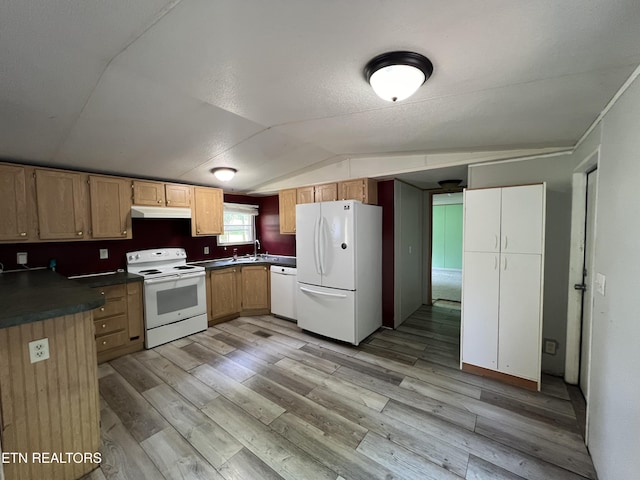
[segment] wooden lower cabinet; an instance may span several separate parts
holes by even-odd
[[[251,313],[256,314],[268,314],[270,310],[269,267],[264,265],[242,266],[242,310],[243,314]]]
[[[209,324],[212,325],[239,316],[241,309],[241,299],[238,286],[240,277],[240,267],[231,267],[222,269],[210,271],[209,276],[210,301],[209,316]]]
[[[128,353],[134,352],[143,349],[144,340],[142,282],[132,282],[132,283],[112,285],[96,288],[105,298],[105,304],[94,312],[95,341],[98,363],[108,361]]]
[[[208,273],[207,280],[208,324],[212,325],[235,318],[241,315],[261,315],[270,313],[270,287],[269,266],[261,265],[244,265],[212,270]]]

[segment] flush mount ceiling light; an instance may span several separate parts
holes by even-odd
[[[229,167],[217,167],[210,170],[215,176],[218,180],[225,182],[231,180],[237,172],[237,169]]]
[[[450,179],[446,180],[438,181],[440,187],[446,190],[450,190],[458,188],[458,187],[462,181],[463,180],[457,179]]]
[[[433,65],[430,60],[421,54],[405,51],[397,51],[380,54],[367,63],[364,70],[365,77],[377,95],[385,100],[395,102],[409,97],[433,74]]]

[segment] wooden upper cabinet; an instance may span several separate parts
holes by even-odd
[[[327,184],[317,185],[314,188],[314,194],[315,202],[321,202],[334,201],[338,200],[338,188],[336,183],[331,183]]]
[[[369,204],[377,204],[377,182],[372,179],[364,178],[362,179],[358,179],[340,182],[338,184],[339,200],[357,200]]]
[[[0,219],[0,241],[29,240],[26,185],[25,168],[20,166],[6,165],[0,165]]]
[[[123,178],[92,175],[89,178],[91,212],[92,238],[113,238],[132,239],[131,226],[131,181]]]
[[[173,184],[165,184],[165,190],[166,206],[171,207],[184,207],[188,208],[191,207],[191,195],[192,187],[187,185]]]
[[[148,181],[133,180],[133,205],[180,207],[191,208],[191,195],[192,187],[187,185]]]
[[[158,206],[165,206],[165,184],[161,182],[142,181],[134,180],[133,183],[133,204],[137,205]]]
[[[305,187],[297,188],[297,197],[296,204],[315,203],[315,190],[314,186]]]
[[[281,190],[279,193],[279,210],[280,232],[282,234],[295,234],[296,218],[297,189],[293,189]]]
[[[223,233],[224,226],[223,221],[224,212],[223,208],[223,191],[217,188],[201,187],[193,187],[192,221],[192,235],[196,236],[219,235]]]
[[[54,240],[79,239],[88,238],[88,219],[86,177],[84,174],[61,171],[38,169],[34,169],[36,193],[39,235],[39,239]]]

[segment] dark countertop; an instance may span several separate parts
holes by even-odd
[[[135,282],[143,282],[143,276],[125,272],[117,272],[117,273],[87,276],[80,278],[73,278],[72,280],[82,285],[87,286],[92,288],[120,284]]]
[[[69,280],[63,276],[49,270],[37,270],[20,272],[0,274],[0,329],[18,325],[76,313],[94,309],[104,305],[105,298],[96,291],[76,281]]]
[[[224,268],[232,266],[263,265],[273,265],[291,267],[296,267],[296,257],[272,255],[265,255],[263,256],[259,256],[257,260],[254,260],[249,257],[240,257],[236,260],[230,259],[217,259],[206,261],[189,262],[193,264],[205,267],[206,270],[211,270]]]

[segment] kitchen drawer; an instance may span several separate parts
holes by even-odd
[[[127,335],[125,331],[117,332],[99,337],[96,338],[96,349],[97,353],[99,353],[120,346],[125,345],[128,340]]]
[[[101,319],[118,315],[126,315],[126,297],[121,297],[119,298],[106,298],[105,304],[94,311],[94,320]]]
[[[125,284],[119,284],[115,285],[111,285],[102,287],[95,288],[98,291],[108,299],[111,298],[124,297],[126,293],[126,289]]]
[[[95,331],[95,335],[96,337],[121,330],[125,328],[127,321],[125,314],[94,321]]]

